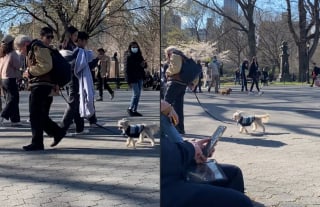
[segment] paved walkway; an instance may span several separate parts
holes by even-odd
[[[320,207],[320,124],[320,88],[312,88],[308,86],[292,87],[264,87],[264,96],[250,96],[240,92],[238,85],[229,96],[204,93],[198,95],[201,102],[205,108],[219,120],[227,122],[222,123],[209,117],[198,104],[193,94],[187,93],[185,97],[185,120],[186,138],[202,137],[198,135],[210,136],[218,125],[223,124],[228,127],[217,147],[214,156],[218,162],[238,165],[243,171],[245,180],[246,194],[255,202],[255,207]],[[253,114],[269,113],[271,117],[270,123],[266,124],[266,135],[258,131],[247,135],[239,133],[239,126],[231,119],[233,114],[237,109]],[[252,132],[249,126],[248,131]]]
[[[55,148],[49,148],[52,138],[45,137],[45,144],[46,150],[42,152],[26,152],[22,150],[22,146],[30,143],[31,139],[30,125],[25,122],[22,127],[16,128],[9,127],[9,123],[6,123],[6,127],[0,129],[0,207],[11,207],[15,206],[22,207],[94,207],[131,207],[138,206],[159,207],[159,134],[156,135],[156,146],[152,147],[147,143],[139,145],[136,150],[126,148],[125,143],[126,138],[122,136],[116,126],[119,119],[127,116],[126,112],[132,93],[128,91],[116,91],[115,100],[111,101],[106,93],[104,101],[96,103],[98,121],[108,129],[90,128],[86,122],[86,128],[90,129],[90,134],[73,137],[67,137]],[[131,123],[159,123],[159,92],[145,91],[142,95],[139,108],[144,117],[130,117]],[[61,118],[66,104],[61,97],[54,97],[51,113],[51,117],[58,122]],[[20,109],[22,120],[28,119],[28,92],[21,92]]]

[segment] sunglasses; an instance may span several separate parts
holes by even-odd
[[[49,39],[53,39],[54,37],[54,35],[46,35],[46,38]]]

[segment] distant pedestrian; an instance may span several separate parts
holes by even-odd
[[[318,76],[320,72],[320,68],[316,66],[316,63],[312,63],[314,64],[314,67],[311,76],[312,74],[312,82],[310,86],[311,87],[313,87],[314,84],[316,79],[317,79],[317,75]]]
[[[241,82],[241,91],[242,93],[245,89],[246,93],[248,91],[247,87],[247,83],[246,70],[248,70],[248,66],[249,64],[248,60],[244,60],[242,63],[240,70]]]
[[[240,79],[240,70],[238,69],[236,69],[235,74],[234,83],[236,86],[237,82],[240,86],[241,83],[240,82],[241,77]]]
[[[127,110],[128,115],[131,116],[142,116],[142,114],[137,111],[140,99],[142,89],[143,85],[143,80],[145,76],[145,70],[143,69],[147,68],[147,64],[142,55],[142,53],[138,43],[133,41],[129,45],[128,50],[125,52],[124,57],[124,68],[126,80],[129,86],[132,90],[132,95],[131,102],[128,109]]]
[[[2,79],[2,90],[4,94],[6,104],[1,113],[0,125],[4,124],[3,123],[4,119],[11,121],[11,126],[18,126],[20,123],[19,100],[19,91],[17,81],[22,78],[19,70],[20,68],[20,58],[14,49],[14,39],[11,35],[7,35],[2,38],[0,48],[0,79]]]
[[[220,67],[220,63],[218,61],[216,56],[213,56],[212,60],[209,64],[207,75],[210,77],[208,78],[212,80],[211,81],[209,84],[208,88],[208,92],[212,91],[211,90],[211,88],[213,85],[215,89],[215,93],[216,93],[220,92],[218,91],[220,84],[220,70],[219,72]]]
[[[99,60],[96,68],[98,69],[96,76],[98,82],[99,98],[95,101],[103,101],[103,91],[104,87],[107,89],[111,97],[111,101],[114,97],[114,92],[110,86],[109,85],[107,81],[109,77],[110,73],[110,68],[111,64],[110,57],[105,54],[105,50],[102,48],[100,48],[97,50],[98,54],[98,58]]]
[[[257,60],[256,57],[253,57],[250,65],[249,72],[248,76],[251,78],[252,78],[252,83],[251,85],[249,94],[253,94],[253,90],[252,92],[254,85],[255,85],[259,95],[262,95],[262,92],[260,92],[259,85],[259,65]]]

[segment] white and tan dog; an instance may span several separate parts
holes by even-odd
[[[154,138],[154,134],[158,132],[159,128],[160,127],[156,124],[142,124],[130,125],[130,121],[124,118],[118,121],[118,127],[121,131],[122,129],[123,134],[127,136],[126,146],[129,147],[131,144],[135,150],[135,144],[138,143],[143,143],[145,137],[149,138],[152,147],[155,143]],[[138,139],[137,143],[134,139],[135,138],[139,138]]]
[[[253,125],[251,126],[253,127],[252,130],[254,131],[258,128],[256,127],[260,127],[263,129],[263,133],[265,133],[265,128],[264,123],[266,123],[269,121],[270,115],[268,114],[258,115],[248,116],[244,116],[242,111],[238,111],[233,114],[233,120],[234,120],[238,123],[236,124],[240,124],[240,133],[243,133],[244,130],[248,135],[248,132],[246,128],[244,127],[249,126]]]

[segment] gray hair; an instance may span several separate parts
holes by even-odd
[[[26,35],[21,34],[17,36],[14,41],[14,45],[16,48],[20,48],[24,46],[26,43],[30,43],[32,40],[32,38]]]
[[[165,49],[165,54],[172,53],[172,52],[177,50],[175,46],[170,46]]]

